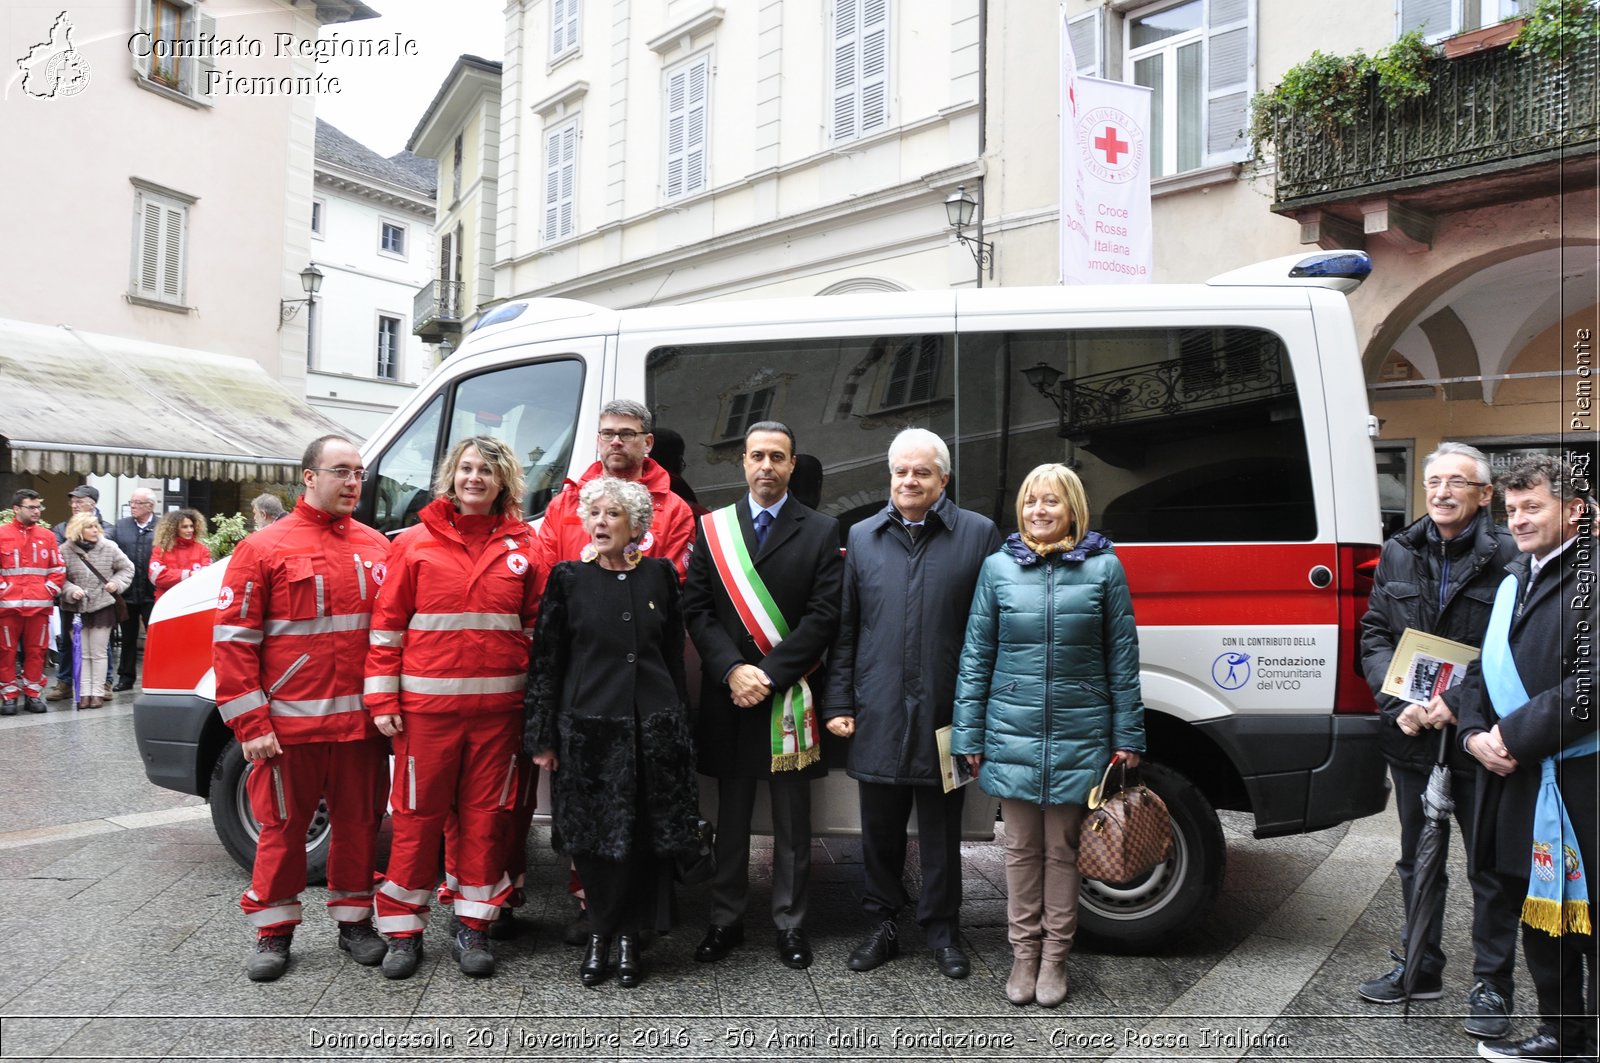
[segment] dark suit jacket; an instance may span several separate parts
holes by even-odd
[[[823,669],[807,674],[823,657],[837,633],[844,566],[836,521],[801,504],[791,494],[768,532],[765,544],[758,550],[747,495],[736,502],[740,526],[758,572],[790,628],[790,635],[764,657],[741,621],[712,563],[701,518],[683,596],[686,624],[702,661],[703,688],[695,732],[700,772],[719,778],[770,778],[772,699],[750,708],[734,707],[724,676],[740,662],[759,666],[781,692],[805,676],[819,702],[827,682]],[[819,762],[803,774],[822,774],[826,770]]]
[[[1597,707],[1594,681],[1597,646],[1594,573],[1593,539],[1579,538],[1543,571],[1508,634],[1513,657],[1530,701],[1502,721],[1493,708],[1476,661],[1468,670],[1458,708],[1460,742],[1499,723],[1506,750],[1518,761],[1518,769],[1504,778],[1479,767],[1474,813],[1475,851],[1478,863],[1511,876],[1528,876],[1533,816],[1541,775],[1541,760],[1596,729]],[[1587,869],[1596,867],[1596,755],[1560,761],[1557,766],[1559,785],[1576,833],[1587,845],[1582,854]],[[1506,566],[1517,580],[1519,598],[1526,586],[1531,560],[1525,553]],[[1580,584],[1579,571],[1587,568],[1586,580]]]

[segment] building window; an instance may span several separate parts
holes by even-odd
[[[581,0],[551,0],[550,58],[554,60],[565,56],[576,51],[579,44],[579,26],[581,15]]]
[[[311,214],[310,229],[313,234],[319,236],[324,235],[324,210],[325,206],[323,201],[314,199],[311,205]]]
[[[1102,77],[1102,58],[1101,11],[1095,10],[1068,20],[1067,29],[1076,65],[1076,73],[1081,76]]]
[[[665,199],[671,200],[703,191],[707,184],[707,142],[709,115],[710,55],[703,55],[666,73]]]
[[[888,126],[889,43],[888,0],[835,0],[832,61],[833,77],[833,138],[835,142],[845,141],[874,132]]]
[[[1134,83],[1151,88],[1151,175],[1157,177],[1239,160],[1247,149],[1243,135],[1254,77],[1253,0],[1187,0],[1183,3],[1131,13],[1126,23],[1127,68]]]
[[[380,246],[380,251],[389,255],[404,258],[406,254],[406,226],[393,222],[385,221],[381,223]]]
[[[775,391],[774,387],[767,387],[734,395],[730,401],[722,435],[723,440],[743,439],[751,425],[768,419]]]
[[[1427,41],[1434,42],[1461,32],[1496,24],[1502,21],[1531,13],[1534,0],[1400,0],[1397,13],[1398,36],[1419,29]]]
[[[189,207],[195,201],[167,191],[137,186],[133,241],[134,250],[130,294],[133,298],[173,307],[185,307],[186,265]]]
[[[458,202],[461,196],[462,180],[462,172],[464,160],[464,132],[457,134],[454,139],[453,150],[452,185],[452,202]]]
[[[381,314],[378,316],[377,339],[376,376],[381,379],[394,380],[398,379],[399,371],[402,320],[398,317]]]
[[[128,45],[141,83],[176,92],[196,102],[210,104],[207,88],[208,75],[216,66],[202,42],[216,38],[216,20],[185,0],[136,0],[135,31]]]
[[[934,398],[939,366],[939,337],[926,335],[921,341],[900,347],[895,353],[890,366],[880,406],[885,409],[930,402]]]
[[[544,202],[543,229],[544,241],[548,243],[568,238],[575,233],[575,199],[576,143],[578,136],[578,123],[575,119],[547,132],[545,142]]]

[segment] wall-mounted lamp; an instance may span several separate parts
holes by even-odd
[[[972,222],[977,206],[977,200],[962,186],[958,186],[956,190],[944,203],[949,223],[954,229],[958,241],[970,250],[980,270],[987,270],[989,279],[994,279],[993,264],[994,243],[967,238],[962,231]]]
[[[320,289],[324,274],[313,263],[309,265],[299,273],[303,289],[307,294],[306,299],[296,299],[280,300],[280,327],[294,318],[301,306],[314,304],[316,296]]]

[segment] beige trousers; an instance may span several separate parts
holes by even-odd
[[[112,627],[86,627],[81,628],[81,643],[80,686],[78,692],[79,701],[86,697],[103,695],[106,681],[108,650]]]
[[[1077,867],[1078,834],[1085,807],[1073,804],[1041,807],[1030,802],[1002,799],[1001,805],[1006,834],[1005,857],[1008,892],[1008,936],[1015,958],[1037,957],[1047,962],[1064,962],[1071,948],[1077,923],[1080,877]]]

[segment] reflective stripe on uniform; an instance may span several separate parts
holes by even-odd
[[[0,600],[0,608],[24,608],[51,607],[55,605],[54,601],[50,599],[37,600],[23,599],[15,599],[11,600]]]
[[[405,632],[396,630],[372,629],[369,633],[369,644],[373,646],[399,647],[403,645]]]
[[[458,885],[453,888],[458,897],[473,901],[488,902],[500,893],[510,888],[510,882],[508,874],[502,873],[501,878],[497,884],[490,886],[482,886]]]
[[[17,568],[0,568],[0,577],[15,576],[47,576],[65,570],[61,568],[31,567],[21,567]]]
[[[463,916],[493,921],[501,914],[498,905],[467,900],[458,895],[453,903],[453,910],[458,917]]]
[[[260,630],[255,628],[223,625],[215,625],[213,631],[214,642],[234,642],[258,645],[262,643],[263,634]]]
[[[364,679],[363,694],[397,693],[400,689],[400,680],[398,676],[369,676]]]
[[[294,701],[275,698],[271,703],[272,716],[280,717],[306,717],[329,716],[343,713],[365,711],[361,695],[348,695],[327,699],[319,699]]]
[[[266,694],[261,688],[256,688],[228,701],[218,704],[218,710],[225,722],[230,722],[243,714],[267,705],[269,701]]]
[[[430,898],[430,889],[410,890],[400,886],[391,880],[385,879],[378,888],[378,892],[401,903],[418,907],[425,906]]]
[[[380,933],[387,934],[401,934],[411,932],[420,932],[425,929],[427,912],[420,914],[411,914],[391,916],[377,916],[374,920],[375,929]]]
[[[302,620],[268,620],[265,624],[265,632],[269,635],[315,635],[368,629],[370,625],[370,614],[366,613],[338,614]]]
[[[290,922],[299,922],[301,918],[301,905],[298,901],[263,909],[249,914],[249,921],[258,928],[264,928],[279,924]]]
[[[514,631],[522,630],[521,615],[512,613],[462,612],[458,613],[416,613],[411,618],[408,625],[411,630],[430,631],[505,630]]]
[[[425,677],[406,675],[400,676],[400,688],[403,692],[433,695],[475,695],[509,693],[525,690],[527,681],[526,673],[507,676],[472,678]]]
[[[363,891],[351,891],[329,890],[328,897],[330,902],[342,900],[357,899],[370,903],[374,894],[371,890]]]

